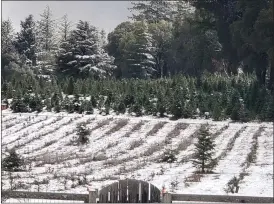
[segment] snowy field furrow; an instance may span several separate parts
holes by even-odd
[[[92,139],[90,143],[87,147],[85,152],[92,155],[98,153],[96,152],[101,152],[106,150],[108,145],[109,144],[120,140],[127,132],[131,130],[131,128],[135,123],[136,122],[132,121],[129,120],[125,122],[126,124],[117,131],[115,130],[112,131],[114,132],[102,131],[98,130],[93,133],[92,134],[96,135],[95,137],[92,137]],[[99,138],[101,134],[102,135],[100,139],[96,138],[98,134]],[[119,125],[118,123],[122,120],[118,120],[117,123],[117,125]],[[113,124],[116,125],[115,123]]]
[[[216,158],[220,156],[226,149],[229,142],[232,137],[234,137],[235,133],[243,128],[244,126],[240,124],[229,124],[228,130],[227,128],[219,137],[215,139],[215,145],[219,147],[218,148],[215,152],[214,158]]]
[[[165,187],[168,191],[172,191],[173,190],[171,184],[171,182],[178,182],[178,186],[185,187],[183,181],[184,183],[184,178],[188,176],[195,171],[195,169],[192,164],[192,163],[188,161],[188,162],[173,164],[164,163],[158,164],[150,163],[152,164],[147,165],[142,169],[135,172],[134,173],[134,178],[145,178],[153,184],[157,186],[165,186]],[[192,154],[194,153],[194,144],[190,144],[185,150],[179,152],[179,153],[176,157],[179,162],[183,159],[181,158],[186,158]],[[223,126],[210,126],[210,127],[209,131],[213,134],[220,130]],[[178,142],[176,146],[176,144],[170,144],[175,148],[175,150],[178,145]],[[194,131],[190,133],[187,134],[191,135],[196,132]],[[216,139],[220,139],[219,138],[222,134],[218,135]]]
[[[2,127],[9,122],[9,121],[14,120],[17,118],[18,118],[18,116],[14,114],[8,113],[6,116],[4,112],[3,114],[4,111],[2,111],[2,118],[1,123],[2,121]]]
[[[64,124],[57,127],[60,128],[55,130],[52,134],[47,134],[37,140],[35,140],[22,147],[18,152],[22,154],[24,153],[24,155],[32,153],[37,155],[37,151],[40,149],[49,147],[46,145],[50,143],[48,142],[52,142],[57,141],[63,137],[67,136],[67,135],[72,133],[75,129],[77,124],[81,121],[82,117],[77,117],[79,118],[74,117],[76,118],[66,118],[66,125],[64,125]]]
[[[60,173],[64,173],[69,172],[71,173],[75,171],[79,171],[82,172],[92,164],[93,168],[92,166],[95,175],[104,175],[101,177],[106,177],[119,171],[118,167],[119,166],[114,164],[114,166],[106,168],[102,166],[104,162],[105,161],[101,161],[95,162],[91,160],[90,160],[86,162],[87,163],[77,165],[77,167],[73,167],[69,169],[64,170],[60,169]],[[91,157],[100,149],[108,144],[108,143],[112,141],[107,138],[109,137],[106,137],[101,140],[103,141],[95,141],[93,145],[95,147],[92,147],[88,148],[86,154],[91,156]],[[126,160],[130,158],[135,157],[137,152],[134,150],[130,150],[132,151],[125,151],[125,153],[120,156],[118,156],[117,160]],[[130,130],[128,127],[120,134],[115,133],[120,136],[123,136],[126,132]],[[143,149],[149,148],[148,144],[144,144],[138,149]],[[170,127],[163,128],[163,132],[167,130],[165,129],[172,128],[172,124]],[[155,141],[155,138],[150,138],[149,142],[150,141]],[[155,135],[154,136],[150,136],[147,138],[152,137],[158,137]],[[100,176],[98,177],[96,176],[97,179],[101,178]],[[126,149],[122,149],[120,150],[124,150]],[[164,134],[163,137],[165,136]]]
[[[162,149],[155,149],[155,151],[152,150],[149,155],[147,155],[140,157],[135,157],[136,153],[136,152],[128,150],[127,153],[123,154],[123,157],[118,157],[117,160],[118,165],[115,164],[115,163],[107,168],[98,169],[94,169],[94,175],[99,175],[99,173],[103,175],[104,176],[100,177],[96,176],[96,179],[111,177],[112,175],[116,175],[116,176],[120,174],[120,172],[127,171],[130,169],[130,172],[134,173],[134,171],[139,169],[140,167],[144,168],[144,167],[149,165],[151,160],[152,161],[157,162],[164,151],[163,147]],[[188,136],[190,134],[187,134],[190,130],[199,128],[197,124],[191,124],[185,130],[181,130],[181,134],[179,134],[179,140],[172,140],[170,146],[176,147],[180,141],[182,139]],[[145,144],[139,147],[140,151],[139,151],[141,154],[151,148],[152,147]],[[170,131],[175,127],[175,126],[176,125],[170,126],[169,125]],[[119,165],[119,160],[124,160],[122,159],[126,160],[120,164]],[[165,137],[164,137],[162,141],[164,141]],[[162,132],[165,132],[165,130],[163,127],[164,131]],[[165,136],[169,133],[167,132]],[[160,134],[162,133],[157,133]],[[153,137],[155,136],[150,136]]]
[[[182,133],[186,135],[185,136],[184,139],[181,141],[182,147],[178,147],[179,153],[178,151],[177,160],[179,161],[183,160],[181,159],[183,158],[189,155],[190,155],[190,150],[192,153],[194,146],[192,143],[192,142],[195,138],[193,138],[193,134],[195,134],[198,130],[201,125],[202,124],[197,124],[199,125],[193,126],[187,131]],[[191,142],[190,144],[187,143]]]
[[[18,140],[23,139],[23,140],[28,136],[32,134],[37,134],[37,130],[42,130],[43,128],[48,126],[58,120],[58,118],[54,117],[50,117],[49,119],[45,121],[39,122],[32,126],[31,129],[24,129],[24,130],[11,135],[10,136],[5,138],[6,139],[2,141],[2,144],[4,147],[13,143],[16,142],[18,143]]]
[[[258,152],[255,163],[250,164],[252,165],[246,170],[248,174],[240,184],[239,194],[241,194],[245,195],[250,193],[251,191],[253,194],[264,195],[269,195],[271,198],[273,195],[273,129],[271,128],[267,128],[259,138],[258,136],[258,148],[257,150]]]
[[[2,131],[2,134],[5,136],[12,134],[14,134],[20,131],[21,133],[24,129],[28,129],[32,128],[32,126],[40,122],[46,121],[48,118],[46,116],[43,116],[39,117],[30,117],[30,119],[26,120],[23,122],[21,121],[7,131]]]
[[[70,118],[65,117],[61,117],[59,118],[55,118],[51,121],[53,122],[48,124],[45,127],[37,131],[38,130],[34,130],[29,134],[24,137],[20,138],[13,143],[8,145],[7,146],[8,149],[14,148],[18,148],[16,149],[23,147],[31,142],[51,133],[55,130],[59,128],[60,128],[60,126],[67,123],[70,119]]]
[[[165,138],[169,132],[170,131],[174,128],[176,124],[170,124],[166,123],[168,124],[164,124],[164,126],[159,129],[156,134],[150,135],[146,135],[144,141],[144,142],[142,145],[131,150],[125,150],[125,153],[121,155],[119,155],[119,159],[127,159],[125,158],[130,157],[134,156],[138,157],[138,155],[142,155],[147,149],[152,148],[153,145],[155,145],[159,144],[165,140]],[[156,126],[158,124],[157,122]]]
[[[2,125],[2,132],[7,132],[11,131],[14,127],[15,126],[22,122],[23,121],[27,121],[31,118],[27,116],[22,115],[24,116],[20,116],[15,119],[11,120],[7,122],[5,122],[5,125]]]
[[[140,129],[134,132],[128,132],[131,133],[127,138],[124,134],[120,139],[118,142],[118,144],[113,147],[109,148],[106,149],[106,153],[108,156],[109,158],[112,154],[112,156],[117,156],[118,153],[122,150],[128,150],[133,142],[136,142],[141,141],[145,138],[146,134],[158,123],[155,121],[146,121],[141,127]],[[136,121],[135,124],[137,124]],[[131,131],[130,129],[129,131]]]
[[[258,129],[258,127],[247,127],[243,133],[242,131],[241,137],[237,138],[231,151],[227,154],[225,158],[221,159],[215,169],[212,170],[217,174],[208,174],[201,178],[201,182],[193,184],[189,187],[183,190],[184,193],[193,193],[194,189],[196,194],[225,194],[224,188],[229,181],[233,176],[237,176],[243,171],[241,166],[245,161],[246,157],[249,152],[252,145],[252,136]]]
[[[45,182],[39,185],[39,191],[77,193],[87,193],[86,184],[99,189],[120,179],[133,178],[148,181],[160,188],[164,185],[168,191],[176,193],[205,194],[226,194],[224,189],[229,180],[234,176],[239,177],[240,173],[248,173],[240,183],[240,189],[238,194],[250,196],[273,196],[273,123],[232,123],[228,121],[216,122],[208,120],[181,119],[176,121],[171,121],[166,118],[154,118],[149,116],[141,117],[132,117],[125,115],[110,115],[106,116],[96,115],[87,115],[60,113],[59,114],[43,112],[36,115],[32,114],[13,114],[3,110],[6,114],[2,119],[2,127],[7,127],[2,133],[2,147],[7,148],[17,147],[16,151],[19,155],[32,162],[31,170],[24,172],[13,172],[14,184],[22,183],[26,186],[17,186],[16,190],[27,190],[34,191],[38,190],[37,182]],[[196,170],[191,161],[195,148],[200,127],[204,123],[209,123],[209,131],[213,136],[216,145],[214,157],[218,159],[218,163],[213,170],[214,174],[204,174],[198,182],[184,181],[195,175]],[[91,131],[88,144],[84,145],[73,144],[73,140],[78,137],[77,132],[78,123],[84,123]],[[256,160],[245,170],[243,165],[254,146],[254,140],[253,136],[261,126],[265,127],[258,137],[258,147],[256,151]],[[160,160],[166,149],[176,150],[176,161],[170,164]],[[10,189],[10,182],[7,172],[2,173],[3,189]],[[77,180],[86,178],[86,182],[80,185]],[[6,155],[5,151],[2,156]]]
[[[114,133],[109,134],[109,136],[102,138],[102,142],[101,140],[95,140],[95,141],[91,139],[89,147],[85,147],[85,148],[82,153],[77,153],[77,155],[74,159],[68,160],[63,160],[70,163],[70,165],[78,165],[74,167],[76,168],[75,169],[81,169],[82,167],[79,163],[79,159],[88,161],[92,162],[92,158],[99,152],[104,152],[108,144],[112,143],[113,141],[120,140],[123,135],[130,130],[130,129],[135,122],[131,121],[128,121],[128,124],[123,127],[118,131],[112,132]],[[104,131],[106,132],[111,129],[114,125],[110,125],[106,126]],[[74,153],[75,151],[75,147],[67,146],[71,150],[68,152]],[[89,162],[85,162],[84,166],[90,165],[89,164]],[[61,167],[60,169],[60,173],[63,172]],[[71,168],[70,171],[74,171],[74,168]],[[96,134],[91,132],[92,136]]]
[[[50,156],[52,157],[48,160],[56,160],[56,158],[63,162],[69,162],[72,164],[80,159],[74,159],[82,156],[83,154],[87,156],[90,153],[87,153],[88,147],[87,145],[81,146],[77,146],[69,145],[70,142],[76,134],[76,132],[75,132],[71,134],[70,134],[66,137],[62,138],[60,141],[62,145],[60,147],[59,143],[54,144],[48,148],[43,148],[45,149],[41,150],[39,155],[48,154],[48,152],[56,151],[56,154]],[[102,135],[114,126],[115,126],[115,121],[114,119],[113,123],[106,124],[99,128],[94,130],[95,131],[91,131],[90,144],[88,144],[89,146],[92,142],[92,139],[95,138],[99,137]],[[96,127],[99,123],[106,120],[107,119],[103,119],[96,122],[91,122],[91,125],[86,126],[91,129],[91,130]],[[83,119],[87,120],[87,117]],[[74,157],[72,156],[75,155]]]
[[[48,152],[55,152],[59,151],[60,147],[64,147],[72,140],[75,135],[76,137],[76,128],[79,123],[83,123],[88,122],[87,127],[90,128],[91,128],[96,125],[96,121],[93,120],[95,119],[91,117],[87,118],[85,117],[81,117],[76,120],[73,121],[69,126],[65,126],[61,135],[57,135],[52,137],[50,136],[51,139],[55,141],[54,143],[48,146],[35,151],[27,155],[28,157],[32,157],[36,155],[43,155],[47,153]],[[90,122],[87,121],[91,120],[90,121]]]

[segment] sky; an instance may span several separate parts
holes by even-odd
[[[29,14],[33,15],[35,20],[39,20],[41,14],[46,7],[48,5],[52,11],[54,19],[60,19],[63,15],[67,14],[70,21],[76,23],[80,20],[89,21],[93,25],[101,29],[103,29],[108,33],[114,30],[115,27],[122,22],[128,20],[128,18],[131,14],[128,8],[131,7],[131,3],[128,1],[2,1],[2,20],[7,20],[9,17],[13,23],[14,28],[16,32],[20,30],[20,21],[24,20]]]

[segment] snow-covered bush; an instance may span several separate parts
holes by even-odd
[[[75,145],[75,142],[78,146],[80,144],[82,145],[87,144],[89,141],[88,135],[89,136],[91,132],[86,126],[87,125],[83,123],[79,123],[81,124],[78,124],[77,129],[77,136],[79,137],[74,137],[74,140],[72,141]]]
[[[176,156],[176,152],[175,150],[167,149],[163,154],[161,158],[161,162],[173,163],[177,160]]]

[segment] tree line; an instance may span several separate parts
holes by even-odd
[[[274,97],[269,90],[259,84],[254,75],[244,75],[229,77],[225,77],[218,75],[204,75],[199,79],[182,75],[178,75],[172,78],[151,80],[139,79],[128,79],[118,80],[114,79],[104,80],[95,80],[91,78],[83,79],[65,78],[62,80],[55,78],[49,80],[28,75],[18,75],[12,77],[11,81],[2,83],[2,97],[7,99],[10,98],[14,99],[11,106],[14,112],[42,111],[44,109],[57,112],[64,111],[71,113],[75,112],[92,114],[94,109],[98,110],[103,114],[109,114],[113,112],[120,114],[128,113],[136,116],[149,115],[164,117],[170,116],[175,119],[182,118],[197,118],[202,117],[217,120],[222,120],[230,118],[233,120],[246,122],[250,120],[272,121],[274,118]]]
[[[21,29],[16,35],[13,31],[11,20],[2,21],[2,62],[3,72],[5,76],[13,69],[24,71],[28,70],[41,74],[52,74],[60,76],[72,76],[78,78],[92,77],[96,79],[109,77],[122,78],[136,78],[143,79],[173,76],[179,73],[192,76],[199,77],[205,72],[220,73],[228,76],[238,74],[239,68],[246,73],[255,73],[260,84],[267,85],[269,89],[273,88],[274,79],[273,62],[273,8],[273,0],[247,0],[188,1],[184,0],[174,1],[153,0],[147,1],[133,2],[131,7],[132,15],[129,21],[121,22],[107,37],[104,31],[100,31],[88,22],[80,20],[74,29],[66,14],[60,21],[53,20],[53,14],[48,6],[36,22],[31,14],[21,23]]]

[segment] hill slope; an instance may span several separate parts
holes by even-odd
[[[121,116],[110,116],[42,113],[37,115],[31,114],[14,114],[7,111],[2,111],[2,149],[15,147],[18,153],[32,163],[30,171],[13,173],[14,181],[17,190],[45,191],[58,192],[68,192],[87,193],[86,184],[99,188],[123,178],[134,178],[148,181],[160,188],[164,185],[168,190],[178,193],[207,194],[226,194],[224,189],[229,180],[235,176],[240,178],[240,184],[239,195],[266,196],[273,196],[273,126],[269,123],[242,123],[216,122],[201,120],[185,120],[171,121],[166,119],[136,118]],[[218,161],[214,169],[214,173],[201,176],[195,174],[195,169],[189,160],[193,152],[199,127],[208,121],[216,146],[216,151],[214,157]],[[72,140],[76,135],[76,125],[83,121],[91,131],[90,143],[84,146],[73,145]],[[177,162],[171,164],[159,162],[165,149],[177,150]],[[7,171],[2,176],[3,188],[7,190],[10,186]]]

